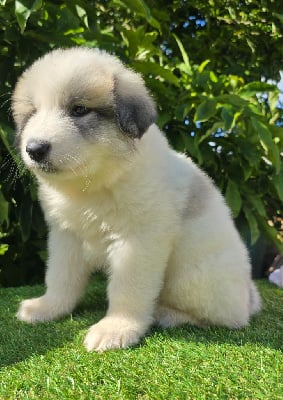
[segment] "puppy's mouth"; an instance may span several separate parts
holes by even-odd
[[[48,160],[37,162],[33,160],[29,159],[31,160],[25,162],[26,165],[28,169],[32,171],[34,173],[55,174],[59,173],[60,171],[60,169],[52,164],[52,162]]]
[[[86,162],[79,157],[68,153],[60,153],[51,142],[39,140],[29,140],[24,148],[23,159],[28,169],[37,175],[41,175],[43,177],[49,175],[60,175],[60,178],[78,177],[81,176],[86,178],[88,176],[88,172]]]
[[[53,165],[50,161],[43,161],[45,162],[40,162],[34,163],[34,165],[35,169],[43,172],[49,174],[54,174],[59,172],[59,169]]]

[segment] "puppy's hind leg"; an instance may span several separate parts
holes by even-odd
[[[253,315],[259,312],[261,309],[262,304],[261,303],[261,299],[257,289],[253,281],[251,281],[250,286],[250,315]]]
[[[159,326],[163,328],[167,328],[172,327],[188,324],[197,326],[201,327],[205,326],[205,322],[200,320],[191,314],[172,308],[162,305],[157,305],[154,316],[154,325]]]

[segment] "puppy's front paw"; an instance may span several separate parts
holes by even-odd
[[[19,320],[31,323],[37,322],[41,322],[53,319],[51,309],[48,305],[43,296],[37,298],[25,300],[21,302],[19,309],[16,316]]]
[[[88,351],[93,351],[102,352],[106,350],[121,348],[125,348],[138,343],[139,340],[144,331],[138,323],[125,318],[113,317],[108,317],[104,318],[99,322],[90,328],[87,334],[84,342],[85,346]]]

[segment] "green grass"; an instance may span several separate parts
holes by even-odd
[[[164,331],[154,328],[137,347],[125,350],[107,352],[102,354],[87,353],[82,344],[84,336],[89,326],[100,319],[106,311],[105,282],[99,275],[90,286],[86,295],[74,314],[58,322],[30,325],[17,321],[14,316],[21,299],[41,294],[44,290],[42,286],[5,289],[0,289],[0,399],[119,399],[156,399],[160,400],[189,399],[283,399],[283,291],[265,281],[258,282],[264,303],[264,311],[252,320],[250,326],[237,332],[221,328],[200,329],[188,326]]]

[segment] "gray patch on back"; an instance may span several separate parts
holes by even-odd
[[[182,218],[196,218],[201,215],[204,209],[208,206],[210,197],[211,197],[214,191],[214,186],[210,178],[198,170],[197,173],[193,176],[192,180],[189,184],[189,189],[184,209],[182,211]]]

